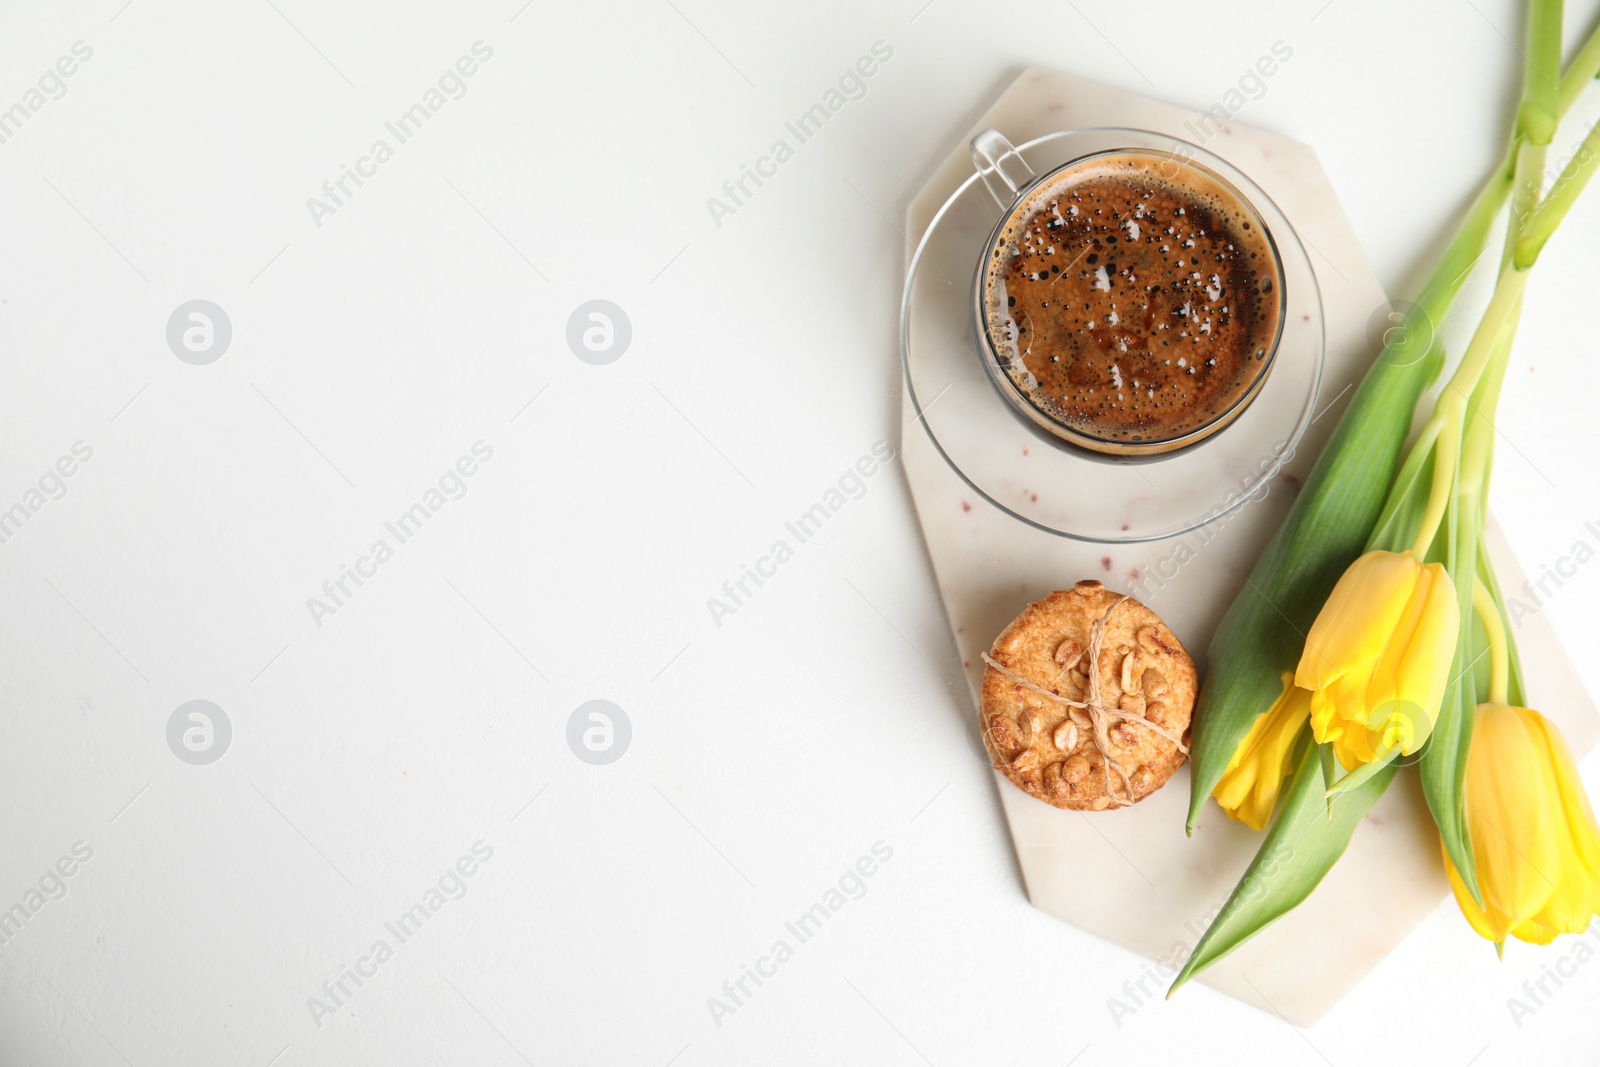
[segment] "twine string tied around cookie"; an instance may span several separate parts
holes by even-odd
[[[1107,796],[1119,806],[1128,806],[1135,802],[1131,779],[1121,763],[1110,752],[1109,726],[1111,720],[1135,723],[1172,742],[1180,752],[1189,753],[1180,737],[1140,716],[1105,706],[1101,698],[1099,658],[1106,625],[1117,608],[1130,598],[1124,595],[1114,603],[1091,625],[1088,648],[1083,654],[1089,661],[1088,688],[1083,701],[1077,701],[1045,688],[1017,674],[998,662],[988,651],[982,657],[985,663],[1014,682],[1048,699],[1085,712],[1090,719],[1093,742],[1104,760]],[[1118,796],[1112,787],[1110,772],[1114,766],[1126,789],[1126,797]]]

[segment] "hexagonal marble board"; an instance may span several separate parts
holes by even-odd
[[[916,421],[906,421],[901,453],[943,600],[975,702],[985,649],[1027,602],[1088,576],[1130,593],[1130,581],[1161,566],[1162,583],[1144,598],[1202,661],[1209,636],[1320,450],[1372,355],[1369,324],[1387,301],[1314,152],[1304,143],[1234,123],[1209,136],[1204,146],[1250,175],[1282,209],[1301,236],[1315,267],[1326,312],[1328,352],[1317,416],[1294,458],[1263,495],[1210,527],[1164,541],[1135,545],[1079,543],[1031,528],[984,502],[946,464]],[[1162,790],[1131,808],[1089,815],[1057,810],[994,775],[1029,897],[1036,908],[1151,959],[1169,979],[1241,875],[1261,838],[1210,805],[1191,840],[1183,831],[1189,784],[1186,766]],[[1405,773],[1368,815],[1344,857],[1307,902],[1202,975],[1201,982],[1299,1025],[1312,1025],[1448,896],[1438,843],[1413,773]],[[1059,130],[1112,126],[1145,129],[1192,141],[1202,127],[1199,114],[1055,72],[1032,68],[1018,77],[960,141],[908,206],[907,233],[913,248],[939,207],[973,171],[966,143],[981,128],[996,127],[1016,144]],[[1525,619],[1518,636],[1534,703],[1559,723],[1579,756],[1592,748],[1600,731],[1593,704],[1541,613]],[[1524,576],[1496,530],[1490,530],[1491,551],[1506,589],[1520,589]],[[967,300],[966,285],[951,284],[951,300]],[[1383,885],[1383,907],[1370,906],[1374,885]]]

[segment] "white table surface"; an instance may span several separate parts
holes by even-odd
[[[963,688],[901,473],[888,463],[802,544],[786,529],[899,427],[895,329],[905,200],[999,88],[1036,63],[1203,109],[1281,39],[1294,54],[1237,117],[1316,145],[1384,284],[1404,297],[1501,146],[1519,74],[1520,6],[1504,2],[1068,5],[651,4],[214,4],[111,0],[91,5],[7,5],[0,42],[0,111],[82,40],[93,53],[0,147],[6,242],[0,297],[0,509],[40,504],[0,547],[1,913],[19,903],[29,918],[0,945],[0,1063],[75,1065],[1077,1063],[1153,1061],[1327,1063],[1572,1061],[1590,1052],[1600,971],[1572,941],[1495,957],[1446,905],[1316,1027],[1303,1031],[1200,987],[1123,1013],[1146,963],[1033,910],[1024,898],[990,777],[951,714]],[[1600,373],[1589,328],[1600,197],[1589,196],[1543,255],[1503,402],[1495,511],[1529,574],[1564,572],[1542,604],[1595,692],[1600,680],[1585,637],[1600,625],[1600,570],[1571,560],[1600,546],[1600,490],[1586,446]],[[191,299],[213,300],[232,321],[230,348],[206,367],[179,361],[166,342],[168,316]],[[590,366],[568,350],[568,316],[594,298],[626,310],[633,341],[615,363]],[[234,736],[216,763],[183,763],[167,745],[168,717],[192,698],[224,708]],[[568,748],[568,717],[595,698],[625,709],[633,739],[620,760],[590,766]],[[493,53],[404,145],[385,130],[481,39]],[[893,54],[806,144],[786,130],[881,40]],[[493,452],[406,544],[385,530],[481,440]],[[395,152],[318,227],[305,202],[382,137]],[[318,627],[306,602],[383,537],[396,551]],[[388,929],[478,843],[480,861],[404,944]],[[705,202],[783,138],[793,155],[720,220]],[[794,549],[726,615],[707,605],[782,538]],[[803,942],[787,928],[866,858],[837,911]],[[357,965],[372,975],[317,1019],[306,1003]],[[69,477],[27,494],[80,440],[93,455]],[[722,987],[758,964],[770,974],[734,1002]],[[1569,43],[1589,28],[1596,4],[1569,4]]]

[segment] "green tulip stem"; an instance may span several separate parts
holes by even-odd
[[[1473,597],[1474,610],[1485,630],[1489,647],[1490,667],[1488,702],[1496,704],[1508,704],[1509,657],[1505,632],[1498,607],[1488,587],[1481,579],[1476,579]]]
[[[1526,271],[1537,259],[1545,244],[1553,234],[1600,165],[1600,122],[1589,130],[1583,142],[1567,163],[1548,194],[1532,213],[1516,243],[1513,259],[1516,270]]]
[[[1427,505],[1418,532],[1409,551],[1421,561],[1435,540],[1457,482],[1464,423],[1471,398],[1488,365],[1492,362],[1505,327],[1520,306],[1528,275],[1509,264],[1501,273],[1492,299],[1476,329],[1460,365],[1445,386],[1420,443],[1431,441],[1435,456]]]
[[[1559,0],[1537,0],[1530,6],[1528,44],[1514,143],[1523,142],[1515,153],[1520,157],[1524,148],[1535,148],[1538,164],[1520,171],[1527,176],[1515,193],[1507,241],[1508,259],[1521,271],[1532,266],[1545,245],[1600,164],[1600,124],[1595,125],[1569,159],[1547,195],[1541,200],[1545,151],[1560,120],[1600,72],[1600,26],[1587,37],[1553,90],[1546,70],[1560,53],[1561,7]],[[1524,160],[1517,158],[1519,170]],[[1548,136],[1542,134],[1548,124]]]
[[[1430,423],[1439,423],[1433,434],[1434,464],[1426,509],[1416,537],[1408,551],[1419,561],[1423,561],[1436,537],[1455,486],[1464,405],[1453,394],[1440,397]]]
[[[1436,538],[1458,479],[1464,425],[1472,397],[1485,370],[1499,349],[1501,338],[1521,303],[1528,268],[1600,163],[1600,123],[1596,123],[1543,202],[1540,185],[1550,136],[1542,127],[1542,115],[1553,99],[1557,116],[1564,114],[1584,88],[1600,74],[1600,26],[1588,37],[1564,76],[1556,93],[1550,94],[1539,58],[1559,49],[1560,4],[1537,0],[1530,11],[1530,48],[1518,128],[1507,155],[1506,166],[1498,169],[1476,199],[1468,215],[1498,211],[1509,193],[1511,202],[1505,254],[1490,305],[1485,311],[1460,364],[1444,389],[1433,414],[1413,450],[1421,456],[1434,449],[1434,464],[1427,505],[1410,551],[1421,561]],[[1452,279],[1456,286],[1445,288],[1436,284],[1452,274],[1439,271],[1419,302],[1428,314],[1434,313],[1437,298],[1449,293],[1436,310],[1442,315],[1465,273],[1478,261],[1474,255]],[[1534,116],[1535,132],[1526,128],[1527,117]],[[1492,421],[1493,406],[1486,415]]]
[[[1456,502],[1458,521],[1467,524],[1478,546],[1473,555],[1475,560],[1481,557],[1481,543],[1487,515],[1487,504],[1497,430],[1494,419],[1523,306],[1519,302],[1503,325],[1490,366],[1475,391],[1469,407]],[[1472,608],[1482,621],[1489,644],[1491,668],[1487,699],[1494,703],[1507,703],[1510,680],[1510,661],[1516,647],[1504,624],[1505,609],[1497,587],[1493,587],[1477,572],[1470,579],[1474,582]]]
[[[1523,87],[1517,115],[1517,132],[1535,144],[1546,145],[1552,138],[1558,122],[1559,78],[1563,0],[1534,0],[1529,6],[1527,41]]]
[[[1442,259],[1413,310],[1431,329],[1447,312],[1463,280],[1482,255],[1461,240],[1481,217],[1497,215],[1509,196],[1512,202],[1504,259],[1492,299],[1455,374],[1451,378],[1412,452],[1420,457],[1436,449],[1428,500],[1411,552],[1421,561],[1436,538],[1457,480],[1461,433],[1469,401],[1526,286],[1526,271],[1600,162],[1600,122],[1593,128],[1543,202],[1540,188],[1549,137],[1530,136],[1525,120],[1533,115],[1535,127],[1551,99],[1543,72],[1553,48],[1559,54],[1560,3],[1536,0],[1529,15],[1530,48],[1518,124],[1503,165],[1496,169],[1467,212],[1469,221]],[[1562,77],[1554,98],[1557,118],[1566,113],[1583,89],[1600,75],[1600,30],[1598,26],[1587,38]]]
[[[1565,115],[1577,98],[1600,73],[1600,28],[1587,38],[1563,73],[1558,92],[1558,115]]]
[[[1508,223],[1505,237],[1501,268],[1514,263],[1518,240],[1540,204],[1548,146],[1524,139],[1516,149],[1515,170]]]

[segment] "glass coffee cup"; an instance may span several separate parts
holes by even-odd
[[[1233,168],[1197,146],[1170,139],[1171,150],[1139,147],[1095,151],[1037,175],[998,131],[986,130],[971,141],[972,156],[983,182],[1003,212],[983,251],[973,286],[973,321],[985,370],[1012,412],[1037,434],[1057,445],[1111,458],[1155,458],[1190,448],[1233,423],[1259,394],[1275,362],[1285,316],[1284,268],[1273,235],[1238,183],[1223,175]]]

